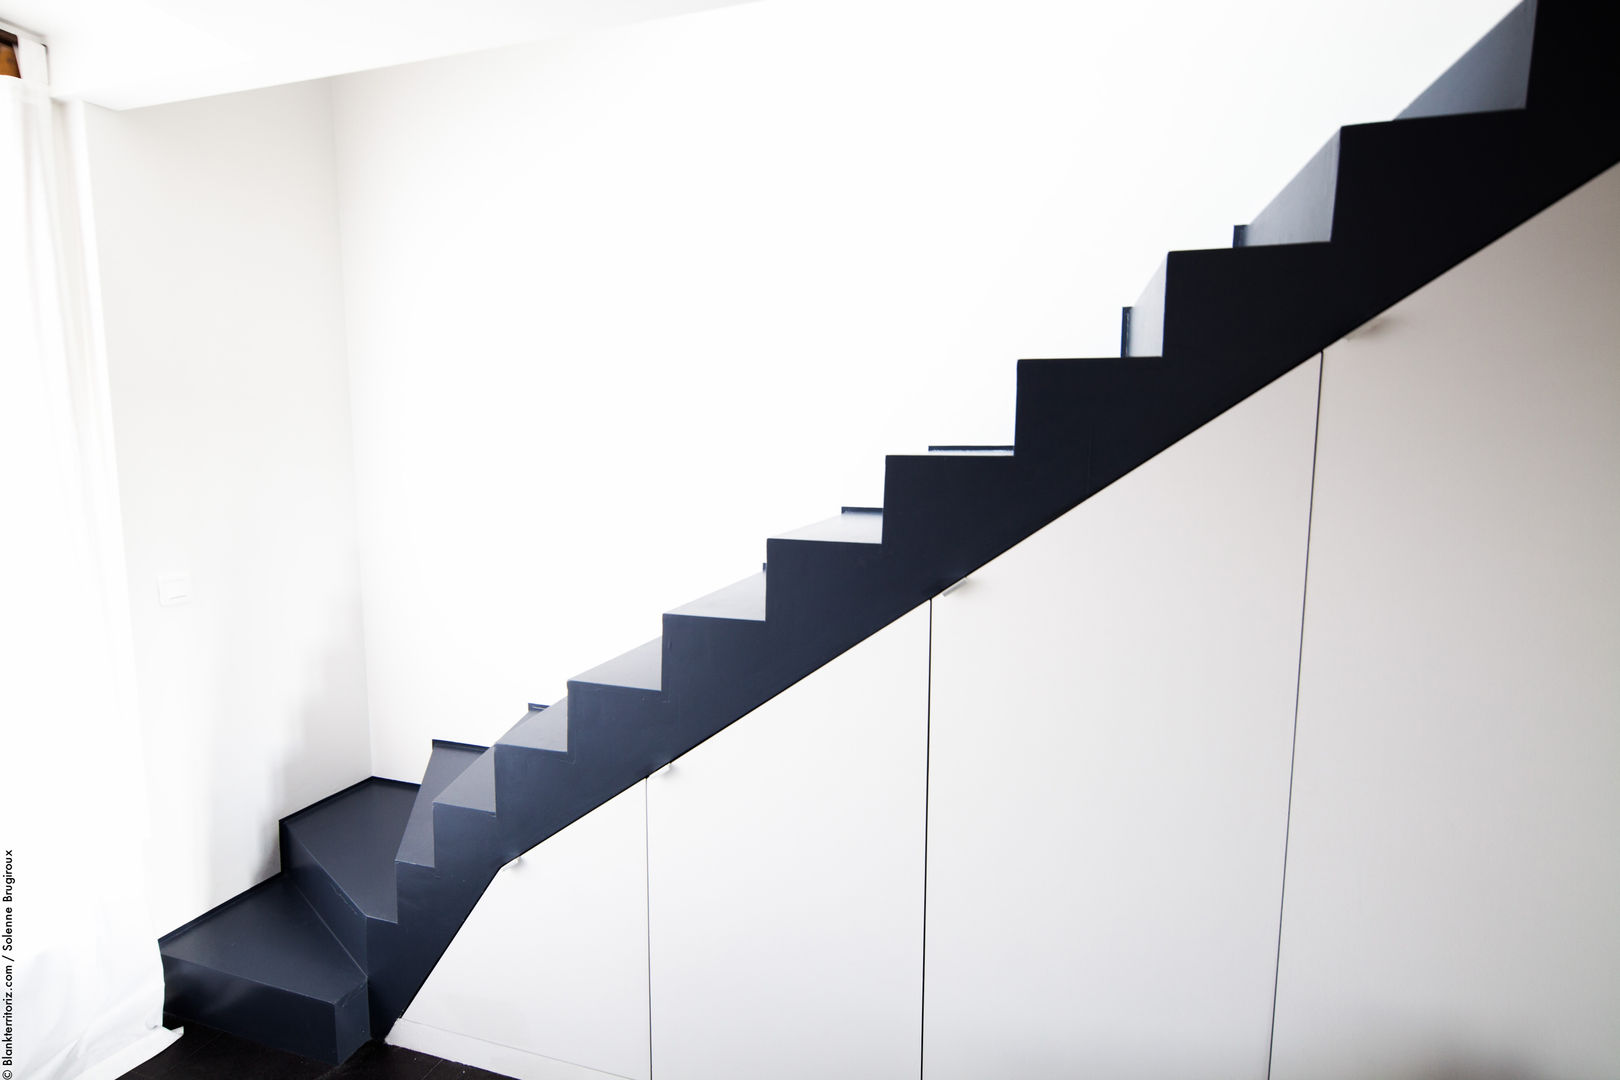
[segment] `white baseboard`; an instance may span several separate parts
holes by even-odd
[[[414,1021],[402,1019],[396,1021],[385,1041],[390,1044],[513,1077],[517,1080],[632,1080],[627,1078],[466,1035],[447,1031]]]
[[[79,1075],[78,1080],[115,1080],[165,1050],[182,1036],[183,1029],[170,1030],[159,1027],[150,1031],[143,1037],[101,1061]]]

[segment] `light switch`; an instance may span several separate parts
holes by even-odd
[[[191,599],[191,584],[188,572],[159,574],[158,579],[159,606],[174,606],[189,603]]]

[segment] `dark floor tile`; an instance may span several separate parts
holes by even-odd
[[[428,1080],[512,1080],[512,1078],[464,1064],[447,1061],[443,1061],[428,1075]]]
[[[326,1074],[323,1080],[423,1080],[443,1060],[430,1055],[372,1040],[364,1045],[339,1067]]]
[[[220,1035],[216,1030],[198,1025],[183,1025],[178,1019],[165,1015],[164,1026],[171,1029],[184,1026],[185,1030],[181,1038],[119,1079],[121,1080],[167,1080],[179,1066]]]
[[[220,1034],[165,1076],[164,1080],[315,1080],[333,1068],[329,1064],[282,1051],[267,1048],[227,1034]]]

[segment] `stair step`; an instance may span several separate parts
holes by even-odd
[[[1185,363],[1152,357],[1084,359],[1027,359],[1019,361],[1016,429],[1020,459],[1033,468],[1050,468],[1065,488],[1088,496],[1183,437],[1196,426],[1204,412],[1203,388]]]
[[[776,535],[769,539],[839,543],[882,544],[883,511],[878,508],[845,508],[838,515]]]
[[[503,861],[515,857],[649,775],[657,767],[659,738],[668,725],[644,724],[634,712],[598,703],[597,715],[588,720],[580,715],[582,701],[571,695],[538,715],[526,719],[492,746],[492,753],[499,803],[497,819]],[[630,695],[651,693],[612,686],[595,686],[626,702],[635,701]],[[567,730],[566,742],[559,736]]]
[[[767,574],[758,573],[664,614],[665,689],[674,705],[674,720],[681,728],[670,748],[677,752],[713,733],[705,725],[707,719],[719,714],[740,715],[772,695],[781,687],[777,669],[782,653],[766,620],[768,596]]]
[[[435,798],[487,748],[438,740],[434,740],[431,755],[396,854],[395,861],[422,866],[434,866],[432,805]]]
[[[564,698],[550,707],[542,710],[532,710],[496,742],[501,745],[566,754],[568,750],[569,723],[568,718],[568,699]]]
[[[466,809],[493,815],[496,809],[495,787],[492,749],[480,754],[432,800],[435,806]]]
[[[766,617],[767,587],[767,574],[762,571],[674,609],[666,614],[699,618],[764,621]]]
[[[577,693],[571,688],[576,684],[584,684],[659,691],[662,687],[662,638],[659,637],[570,679],[570,695]]]
[[[160,940],[166,987],[165,1010],[177,1017],[272,1047],[338,1064],[370,1037],[366,976],[284,873],[192,921]]]
[[[570,745],[570,699],[565,697],[541,712],[532,712],[494,743],[489,756],[501,802],[498,818],[504,843],[509,846],[501,853],[507,858],[522,852],[584,811],[585,797],[576,789],[581,770],[578,749]]]
[[[284,819],[284,837],[293,841],[299,857],[291,866],[284,850],[283,864],[314,907],[330,922],[328,885],[361,916],[389,921],[397,919],[397,894],[393,861],[418,794],[418,785],[373,777]]]
[[[931,445],[927,448],[928,454],[947,455],[978,456],[989,456],[1012,455],[1015,451],[1015,446],[1009,445]]]
[[[941,591],[1053,518],[1053,501],[1078,478],[1060,473],[1056,480],[1038,464],[1010,455],[913,455],[888,455],[885,470],[885,499],[890,515],[887,544],[898,559],[929,568],[933,578],[923,584],[930,593]]]
[[[846,508],[838,515],[767,539],[767,562],[772,583],[767,596],[772,645],[790,661],[779,665],[779,670],[798,678],[864,638],[917,603],[918,582],[927,569],[889,556],[884,542],[886,513],[879,509]]]

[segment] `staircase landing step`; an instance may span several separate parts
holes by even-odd
[[[334,1004],[365,984],[365,975],[336,940],[301,894],[284,875],[278,874],[261,886],[209,912],[165,937],[160,943],[163,955],[256,983]]]
[[[418,792],[417,785],[373,777],[285,819],[284,826],[363,916],[390,921],[397,919],[397,894],[394,861]]]
[[[166,936],[160,943],[165,979],[165,1010],[180,1018],[291,1052],[338,1064],[368,1039],[370,1024],[367,978],[286,875],[278,876]]]

